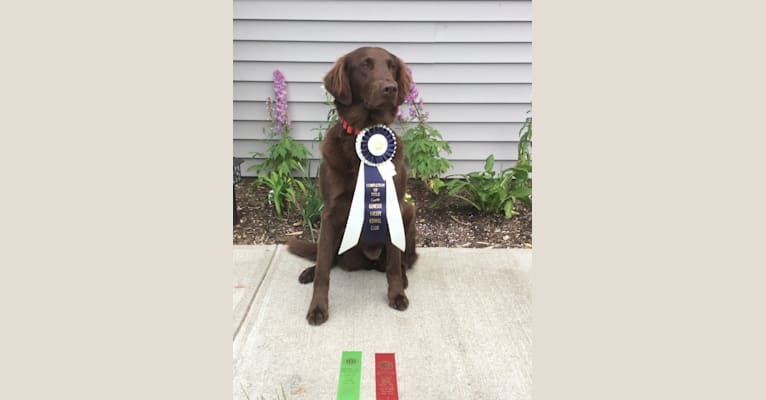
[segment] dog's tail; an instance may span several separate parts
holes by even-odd
[[[287,243],[287,250],[291,253],[295,255],[312,261],[316,261],[317,256],[318,248],[317,244],[304,240],[293,239]]]

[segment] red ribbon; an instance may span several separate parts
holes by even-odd
[[[395,357],[393,353],[375,353],[375,360],[376,392],[376,400],[398,400],[398,393]]]

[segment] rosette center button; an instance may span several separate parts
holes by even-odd
[[[370,137],[368,144],[368,148],[371,154],[375,156],[379,156],[383,155],[386,151],[388,147],[388,142],[386,138],[381,134],[375,134]]]

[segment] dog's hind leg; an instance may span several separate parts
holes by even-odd
[[[298,279],[301,284],[307,284],[313,282],[315,275],[316,268],[316,264],[303,270],[300,274]],[[340,257],[336,256],[332,266],[330,268],[334,268],[338,264]]]
[[[299,276],[299,282],[302,284],[307,284],[313,282],[314,278],[314,274],[316,266],[314,265],[303,270]]]

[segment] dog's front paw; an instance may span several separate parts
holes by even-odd
[[[329,317],[328,306],[325,304],[315,304],[317,305],[312,304],[309,309],[306,319],[307,319],[310,325],[318,326],[327,321]]]
[[[389,306],[393,308],[398,310],[403,311],[407,309],[409,304],[409,301],[405,294],[401,293],[393,297],[389,297]]]

